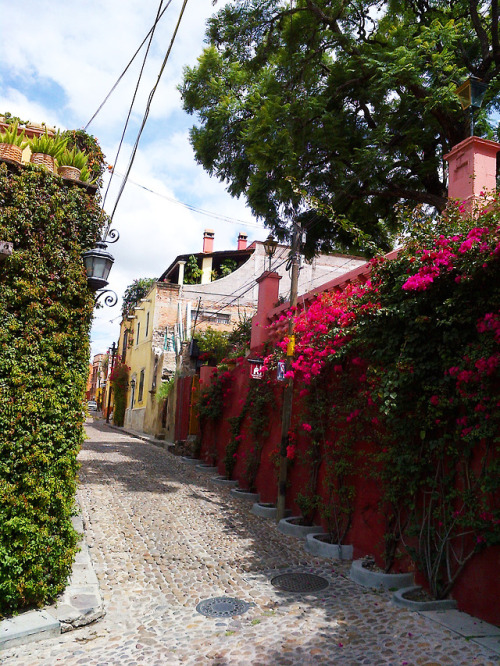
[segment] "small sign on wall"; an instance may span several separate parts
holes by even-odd
[[[249,358],[248,361],[250,364],[250,377],[253,379],[262,379],[263,373],[263,359],[255,359]]]

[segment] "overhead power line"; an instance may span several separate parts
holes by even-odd
[[[166,6],[156,18],[153,25],[137,49],[127,65],[98,108],[83,129],[86,131],[90,125],[97,116],[107,102],[110,97],[128,70],[150,35],[154,32],[158,23],[170,5],[173,0],[169,0]]]
[[[108,226],[109,227],[113,218],[127,182],[131,170],[134,162],[141,136],[148,118],[152,102],[171,52],[188,0],[184,0],[180,12],[168,49],[160,69],[156,82],[149,95],[146,108],[141,125],[139,129],[126,172],[118,193],[110,218]]]
[[[265,229],[264,225],[254,222],[244,221],[238,218],[234,218],[217,213],[212,212],[194,205],[183,202],[173,197],[163,194],[130,179],[127,181],[131,184],[159,197],[176,204],[184,207],[194,212],[222,221],[235,224],[262,229]],[[124,177],[124,175],[116,171],[115,170],[115,175],[119,177]]]
[[[160,0],[156,18],[152,30],[151,28],[148,44],[145,52],[137,81],[127,115],[123,130],[120,139],[114,162],[116,166],[119,157],[134,105],[148,56],[154,35],[155,28],[158,23],[161,10],[163,4],[163,0]],[[102,208],[104,211],[105,204],[115,171],[115,165],[113,166],[103,199]],[[169,0],[167,7],[170,5],[171,0]]]

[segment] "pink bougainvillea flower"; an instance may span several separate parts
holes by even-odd
[[[302,423],[302,427],[304,431],[311,432],[312,430],[312,426],[308,423]]]

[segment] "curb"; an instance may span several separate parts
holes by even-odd
[[[88,547],[85,541],[82,517],[78,515],[72,519],[73,526],[82,536],[80,543],[80,550],[77,554],[72,569],[72,574],[64,591],[60,594],[55,603],[41,610],[34,610],[0,621],[0,651],[9,648],[57,636],[73,629],[90,624],[104,616],[105,612],[97,578],[94,571]]]
[[[106,423],[104,420],[103,424],[112,429],[116,431],[130,436],[152,444],[161,448],[167,449],[172,444],[166,440],[161,440],[149,435],[144,434],[137,431],[132,430],[109,423]]]

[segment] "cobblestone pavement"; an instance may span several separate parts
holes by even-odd
[[[249,501],[233,498],[227,489],[216,485],[206,473],[159,448],[96,423],[88,427],[89,439],[80,455],[81,466],[79,495],[87,538],[104,599],[107,615],[97,623],[52,639],[0,652],[2,664],[34,666],[119,664],[123,666],[145,665],[209,664],[215,666],[284,666],[317,664],[418,665],[498,664],[491,653],[421,616],[391,606],[389,593],[373,593],[348,580],[348,564],[336,565],[306,554],[300,540],[279,533],[274,522],[251,515]],[[330,581],[330,587],[318,593],[302,595],[282,592],[270,584],[270,578],[281,570],[319,573]],[[206,618],[195,610],[200,600],[226,595],[254,604],[244,614],[231,618]]]

